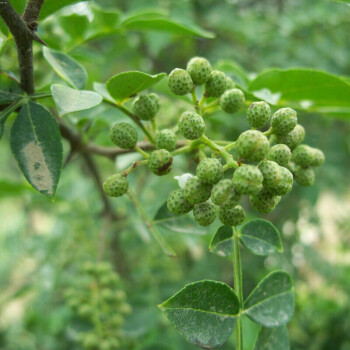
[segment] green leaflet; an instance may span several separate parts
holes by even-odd
[[[283,327],[279,327],[271,328],[261,327],[259,334],[254,346],[254,350],[290,350],[288,335],[286,327],[282,326]]]
[[[209,245],[209,250],[215,254],[220,256],[224,256],[224,257],[232,255],[233,251],[233,228],[230,226],[224,225],[219,228],[216,232],[211,241]]]

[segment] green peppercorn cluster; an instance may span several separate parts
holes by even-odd
[[[78,279],[74,283],[65,293],[67,303],[76,315],[79,320],[83,320],[86,324],[86,328],[78,334],[77,340],[84,349],[99,350],[114,350],[123,348],[123,334],[122,327],[124,323],[125,316],[131,312],[131,307],[126,301],[126,294],[123,289],[119,275],[115,272],[110,264],[106,262],[97,263],[87,262],[84,265]]]

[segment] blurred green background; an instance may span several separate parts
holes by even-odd
[[[168,258],[152,238],[134,206],[126,197],[111,200],[117,220],[107,220],[102,214],[103,204],[93,179],[81,158],[75,157],[64,167],[54,203],[33,191],[20,173],[10,151],[8,126],[0,145],[1,170],[0,175],[0,350],[43,350],[82,349],[77,341],[78,334],[88,327],[67,301],[66,290],[84,288],[82,268],[88,262],[109,261],[120,277],[117,287],[126,293],[126,301],[132,308],[118,337],[122,340],[122,349],[143,350],[196,349],[184,341],[156,307],[187,283],[203,279],[215,279],[232,284],[232,265],[229,259],[223,259],[209,253],[207,248],[215,228],[210,228],[197,234],[185,234],[162,230],[163,235],[177,253],[177,258]],[[232,65],[249,79],[266,68],[306,67],[322,70],[350,79],[350,6],[325,0],[227,0],[127,1],[99,0],[79,3],[55,13],[40,23],[39,33],[51,48],[67,53],[83,64],[89,73],[88,88],[92,89],[93,82],[105,82],[113,75],[126,70],[139,70],[152,74],[171,71],[175,67],[183,68],[192,56],[205,56],[215,67],[224,68],[223,61]],[[306,143],[324,150],[327,162],[317,173],[316,184],[310,188],[295,187],[271,215],[265,216],[279,228],[283,235],[284,253],[263,258],[243,252],[244,291],[246,296],[268,271],[278,268],[290,272],[294,278],[296,294],[296,312],[288,327],[292,350],[350,350],[350,136],[350,121],[308,113],[301,113],[297,116],[307,132]],[[184,157],[175,162],[174,174],[159,178],[140,167],[130,175],[131,186],[145,212],[152,218],[171,190],[178,186],[173,176],[192,171],[195,166]],[[109,126],[127,118],[105,103],[93,109],[66,116],[65,120],[86,138],[101,145],[112,146],[108,136]],[[160,14],[183,25],[186,30],[160,30],[133,28],[114,30],[113,22],[146,10],[148,18]],[[243,116],[217,113],[210,117],[210,137],[232,140],[249,127]],[[170,96],[165,81],[153,88],[161,94],[160,126],[174,125],[180,113],[188,105],[184,101]],[[0,70],[18,73],[15,47],[3,28],[0,38]],[[58,78],[43,58],[41,48],[35,44],[36,87],[43,90]],[[103,178],[127,165],[138,156],[126,155],[117,158],[115,164],[106,158],[94,157]],[[245,319],[246,350],[250,350],[258,333],[258,326]],[[222,349],[234,349],[233,337]],[[90,21],[100,15],[102,19],[96,27]],[[246,205],[250,217],[258,214]],[[69,151],[69,145],[65,143],[65,156]],[[107,14],[100,9],[109,9]]]

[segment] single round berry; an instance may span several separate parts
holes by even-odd
[[[173,161],[173,159],[172,155],[168,151],[164,149],[159,149],[161,150],[156,150],[151,153],[149,158],[148,161],[148,167],[154,174],[159,175],[159,176],[168,174],[171,170]]]
[[[154,94],[149,94],[151,95],[142,95],[136,98],[133,104],[133,112],[139,119],[144,120],[152,120],[155,116],[159,109],[159,100],[158,96]]]
[[[239,202],[241,198],[241,195],[235,191],[231,180],[227,179],[226,179],[219,181],[213,188],[211,194],[211,198],[214,204],[225,207],[232,207],[236,206]]]
[[[200,57],[194,57],[189,61],[187,65],[187,69],[186,69],[190,75],[194,84],[200,86],[198,85],[203,85],[209,79],[212,68],[209,62],[209,61],[204,58]]]
[[[313,169],[311,168],[303,168],[299,166],[297,166],[295,171],[294,173],[294,177],[298,184],[302,186],[312,186],[314,182],[315,178],[315,174]]]
[[[123,195],[127,192],[129,184],[126,178],[124,177],[120,174],[115,174],[108,177],[103,184],[103,189],[106,194],[113,197],[119,197]]]
[[[314,159],[314,149],[307,145],[303,144],[298,146],[293,150],[292,155],[292,160],[298,165],[299,165],[304,168],[309,166],[313,163]]]
[[[271,148],[268,153],[266,158],[277,163],[282,166],[286,166],[289,162],[291,159],[292,155],[291,151],[287,145],[283,144],[278,144],[271,147]]]
[[[156,135],[155,140],[155,144],[158,149],[165,149],[170,152],[176,149],[177,142],[175,133],[171,130],[167,129],[164,129],[159,131]]]
[[[279,202],[281,198],[280,196],[273,195],[266,191],[267,190],[262,190],[258,195],[252,196],[249,197],[252,207],[261,213],[268,213],[273,211]]]
[[[239,156],[246,161],[250,161],[254,162],[259,161],[263,159],[267,153],[269,149],[269,142],[266,136],[261,133],[260,131],[256,130],[247,130],[240,135],[237,141],[237,146],[236,148]]]
[[[170,194],[167,200],[167,207],[170,212],[174,214],[179,215],[184,214],[190,212],[193,208],[193,204],[189,202],[186,198],[183,190],[181,189],[177,189]]]
[[[190,75],[187,71],[182,69],[176,68],[169,75],[168,85],[170,89],[175,95],[179,95],[181,96],[186,95],[186,94],[191,92],[193,88],[193,82]]]
[[[178,122],[178,126],[180,130],[180,131],[186,139],[193,140],[200,138],[204,133],[205,129],[205,124],[203,118],[198,114],[194,112],[187,111],[183,113],[182,114]]]
[[[271,121],[271,126],[274,133],[278,135],[284,135],[290,132],[294,129],[297,124],[297,116],[296,111],[288,107],[286,108],[282,108],[276,111],[273,115]]]
[[[206,184],[202,183],[196,176],[191,178],[186,182],[186,184],[184,188],[184,192],[185,196],[190,203],[196,204],[201,203],[206,201],[210,198],[211,190],[211,185]]]
[[[235,87],[236,86],[234,82],[230,77],[226,76],[226,90],[234,89]]]
[[[118,123],[113,125],[110,131],[110,138],[113,143],[119,147],[125,149],[133,148],[136,144],[137,143],[138,135],[136,129],[131,125],[127,123]]]
[[[325,159],[324,153],[320,150],[316,148],[313,148],[313,153],[314,155],[313,160],[311,164],[311,166],[316,166],[314,167],[320,166],[324,163]]]
[[[305,134],[305,129],[299,124],[295,126],[295,127],[292,131],[284,135],[277,135],[276,139],[277,143],[286,145],[292,150],[300,144],[304,140]]]
[[[233,226],[237,226],[241,224],[244,220],[246,215],[244,210],[241,205],[237,205],[237,206],[229,208],[224,207],[220,207],[219,212],[219,218],[222,223],[226,225]]]
[[[245,97],[242,91],[238,89],[234,88],[224,92],[221,96],[219,102],[221,107],[225,112],[230,113],[234,113],[236,112],[244,106],[245,102]]]
[[[252,165],[243,165],[234,171],[233,178],[233,185],[235,189],[238,193],[245,194],[254,195],[259,193],[262,189],[263,176],[260,170],[256,167]]]
[[[218,97],[224,93],[226,89],[226,83],[227,79],[226,75],[222,72],[217,70],[213,70],[211,73],[209,78],[205,85],[205,96],[210,97]]]
[[[270,107],[266,102],[262,101],[258,102],[253,102],[249,107],[246,114],[248,122],[253,128],[260,128],[266,125],[270,120],[271,116],[271,112]]]
[[[209,201],[206,202],[197,204],[193,207],[193,211],[194,217],[197,223],[202,226],[207,226],[211,224],[215,219],[217,214],[217,208],[214,204]]]
[[[219,159],[213,158],[204,158],[198,165],[196,170],[196,174],[201,182],[208,184],[213,185],[220,181],[223,176],[223,167]]]

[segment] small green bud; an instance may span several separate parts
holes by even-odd
[[[167,200],[167,207],[170,212],[174,214],[179,215],[184,214],[190,212],[193,208],[193,204],[189,202],[186,198],[182,189],[178,189],[178,190],[173,191],[169,196]]]
[[[158,149],[165,149],[170,152],[176,149],[177,142],[175,133],[171,130],[167,129],[164,129],[159,131],[156,135],[155,140],[155,144]]]
[[[113,143],[119,147],[123,149],[127,149],[132,148],[136,145],[138,137],[137,131],[136,131],[135,127],[127,123],[122,122],[124,123],[118,123],[113,125],[110,131],[110,138]]]
[[[209,201],[201,203],[195,205],[193,209],[193,211],[194,217],[197,223],[202,226],[207,226],[209,225],[215,220],[217,212],[217,208],[214,204]]]
[[[223,167],[219,159],[213,158],[204,158],[198,165],[196,170],[196,174],[201,182],[212,185],[216,184],[223,176]]]
[[[117,327],[117,328],[123,325],[124,324],[124,320],[123,316],[122,316],[118,314],[114,314],[110,321],[110,322],[113,327]]]
[[[239,202],[241,198],[241,195],[235,191],[231,180],[227,179],[226,179],[219,181],[213,188],[211,194],[211,198],[214,204],[225,207],[232,207],[236,206]]]
[[[224,93],[226,89],[226,83],[227,79],[226,75],[222,72],[217,70],[213,70],[211,73],[209,78],[205,85],[205,96],[210,97],[218,97]]]
[[[209,79],[212,68],[209,62],[209,61],[204,58],[200,57],[194,57],[188,62],[187,66],[187,70],[191,77],[194,84],[200,86],[198,85],[203,85]]]
[[[280,196],[276,196],[271,194],[265,190],[262,190],[260,193],[254,196],[249,197],[252,207],[256,209],[258,212],[263,213],[268,213],[274,210],[281,198]]]
[[[293,150],[292,155],[292,160],[298,165],[299,165],[304,168],[309,166],[313,163],[314,159],[314,153],[315,155],[314,149],[307,145],[303,144],[298,146]]]
[[[237,145],[236,147],[238,154],[241,158],[245,160],[254,162],[259,161],[263,159],[267,153],[269,149],[269,142],[266,136],[261,133],[260,131],[256,130],[247,130],[240,135],[237,141]]]
[[[186,94],[191,92],[193,88],[193,82],[190,75],[187,71],[182,69],[176,68],[169,75],[168,85],[170,89],[175,95],[179,95],[181,96],[186,95]]]
[[[296,111],[288,107],[286,108],[282,108],[276,111],[273,115],[271,121],[271,126],[274,133],[278,135],[284,135],[290,132],[294,129],[297,124],[297,116]]]
[[[84,346],[85,347],[89,349],[92,348],[97,347],[99,344],[99,338],[96,334],[92,333],[88,333],[84,335],[84,336],[81,340],[81,341]]]
[[[206,201],[210,198],[211,190],[211,185],[206,184],[202,183],[196,176],[191,178],[186,182],[186,184],[184,188],[184,192],[185,196],[190,203],[196,204],[201,203]]]
[[[152,120],[155,116],[159,109],[159,98],[158,96],[154,94],[149,94],[151,95],[142,95],[138,97],[134,100],[133,107],[133,112],[139,119],[144,120]]]
[[[312,186],[314,182],[315,178],[315,174],[313,169],[311,168],[303,168],[299,166],[297,166],[295,171],[294,173],[294,177],[298,184],[302,186]]]
[[[226,91],[222,94],[219,100],[220,105],[223,110],[228,113],[234,113],[236,112],[244,106],[245,102],[245,97],[242,91],[238,89],[234,88]]]
[[[122,175],[118,173],[119,174],[115,174],[108,177],[103,184],[103,188],[105,193],[110,196],[115,197],[119,197],[123,195],[127,192],[129,184],[126,178],[122,176]]]
[[[256,167],[252,165],[243,165],[236,169],[233,175],[233,185],[235,189],[238,193],[245,194],[254,195],[260,192],[262,188],[263,176],[260,170]]]
[[[233,226],[237,226],[241,224],[244,220],[246,215],[244,210],[241,205],[237,205],[237,206],[229,208],[224,207],[220,207],[219,212],[219,218],[222,223],[226,225]]]
[[[277,144],[272,147],[269,151],[266,158],[277,163],[282,166],[286,166],[289,162],[291,159],[292,155],[291,151],[287,145],[283,144]]]
[[[324,163],[325,159],[324,153],[320,150],[316,148],[313,148],[313,153],[314,155],[313,160],[311,164],[311,166],[315,166],[316,167],[320,166]]]
[[[286,134],[282,135],[276,135],[276,142],[280,144],[284,144],[286,145],[292,150],[296,147],[304,140],[305,134],[305,129],[299,124],[297,124],[294,129],[290,132]]]
[[[236,86],[234,82],[230,77],[226,76],[226,90],[234,89],[235,87]]]
[[[159,149],[159,150],[152,151],[148,160],[148,168],[155,174],[159,176],[165,175],[169,173],[170,172],[172,168],[173,158],[171,154],[167,150],[163,149]]]
[[[77,311],[80,317],[87,318],[93,315],[94,314],[94,310],[92,306],[88,304],[83,304],[79,306]]]
[[[122,315],[128,315],[132,312],[132,308],[129,304],[125,303],[121,305],[120,305],[118,309],[118,312]]]
[[[246,114],[248,122],[253,128],[260,128],[266,125],[270,120],[271,116],[271,112],[270,107],[266,102],[262,101],[258,102],[253,102],[248,109]]]
[[[178,128],[179,126],[180,131],[186,139],[191,140],[195,140],[199,138],[204,134],[205,128],[205,123],[202,117],[198,114],[194,112],[187,111],[183,113],[182,114],[178,123]]]

